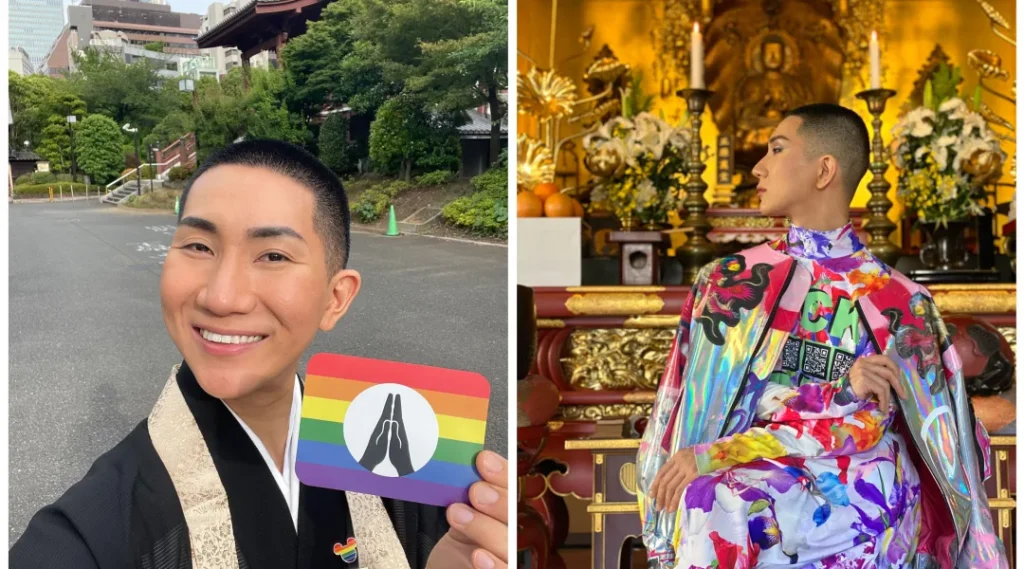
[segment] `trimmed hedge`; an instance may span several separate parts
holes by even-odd
[[[379,184],[372,187],[363,192],[355,201],[351,207],[352,214],[362,223],[373,223],[382,217],[393,199],[403,191],[409,188],[410,184],[399,180]]]
[[[65,182],[59,184],[55,182],[54,183],[17,185],[14,186],[14,193],[15,197],[49,197],[49,188],[53,188],[55,197],[60,195],[60,187],[62,186],[66,197],[70,197],[71,188],[73,187],[76,193],[81,192],[84,197],[86,186],[84,183],[73,183]],[[89,185],[90,192],[95,192],[103,187],[95,185]]]

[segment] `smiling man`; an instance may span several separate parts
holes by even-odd
[[[486,450],[475,461],[483,480],[470,488],[470,503],[443,508],[305,486],[296,477],[295,468],[303,384],[297,373],[300,359],[318,331],[332,331],[360,289],[360,273],[348,268],[350,219],[347,197],[338,178],[309,153],[293,145],[274,141],[245,141],[222,150],[200,167],[183,194],[178,227],[165,262],[160,285],[162,311],[167,331],[185,360],[173,371],[149,417],[112,450],[98,459],[85,477],[53,504],[38,512],[10,553],[11,568],[123,568],[175,569],[361,567],[380,569],[502,568],[507,566],[507,461]],[[336,550],[355,539],[357,559],[342,558]]]
[[[685,303],[679,328],[637,457],[638,495],[650,568],[767,568],[805,569],[881,567],[1006,568],[1005,550],[994,534],[983,483],[988,471],[988,438],[974,419],[965,393],[960,362],[929,292],[881,262],[864,247],[849,220],[851,199],[869,164],[869,138],[864,122],[852,111],[836,105],[814,104],[791,111],[772,133],[766,155],[755,167],[763,215],[788,217],[791,222],[787,237],[713,262],[704,268]]]

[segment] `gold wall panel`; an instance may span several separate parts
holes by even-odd
[[[616,328],[612,329],[582,329],[572,332],[567,342],[568,357],[562,359],[564,374],[576,389],[605,390],[654,389],[661,377],[674,339],[675,330],[662,328],[627,329]]]

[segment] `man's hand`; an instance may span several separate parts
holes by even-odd
[[[363,455],[359,461],[360,465],[371,472],[382,462],[387,455],[388,449],[388,436],[386,430],[390,431],[389,421],[392,414],[393,400],[393,395],[389,394],[379,419],[371,434],[371,436]]]
[[[394,403],[394,419],[397,423],[391,425],[390,442],[388,453],[391,462],[400,476],[406,476],[414,471],[411,461],[410,452],[410,444],[407,436],[402,413],[401,400],[401,395],[396,393]]]
[[[906,393],[900,381],[900,372],[898,367],[887,355],[872,355],[859,358],[855,361],[848,374],[851,387],[855,395],[862,400],[867,400],[873,396],[878,400],[880,410],[885,413],[889,411],[890,401],[890,389],[894,389],[901,399],[906,398]]]
[[[688,447],[680,450],[673,454],[659,470],[651,487],[649,493],[654,499],[658,511],[675,511],[678,507],[684,489],[695,479],[699,476],[694,450]]]
[[[447,518],[451,528],[435,547],[428,560],[427,569],[454,569],[468,567],[479,569],[508,569],[508,529],[507,460],[496,453],[484,450],[476,457],[476,466],[483,480],[472,485],[469,492],[471,507],[461,504],[454,504],[447,509]]]

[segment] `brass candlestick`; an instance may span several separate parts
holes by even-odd
[[[706,104],[714,92],[704,89],[681,89],[676,95],[686,99],[691,127],[691,149],[686,169],[690,176],[684,187],[687,195],[683,203],[686,214],[683,226],[691,229],[686,242],[681,248],[680,255],[684,266],[685,284],[692,284],[696,279],[701,268],[713,259],[715,251],[714,243],[710,242],[706,237],[711,228],[705,213],[709,205],[704,196],[708,186],[701,176],[706,168],[701,156],[702,146],[700,132],[702,122],[701,117]]]
[[[893,90],[879,88],[867,90],[857,93],[856,97],[867,102],[869,112],[873,117],[873,133],[870,169],[874,176],[868,187],[872,195],[866,206],[870,212],[865,228],[869,235],[868,250],[890,266],[894,266],[903,251],[890,240],[890,236],[896,228],[896,224],[889,219],[888,214],[893,204],[887,197],[891,184],[885,180],[884,173],[889,169],[889,161],[882,137],[881,128],[882,124],[881,115],[885,108],[887,100],[897,93]]]

